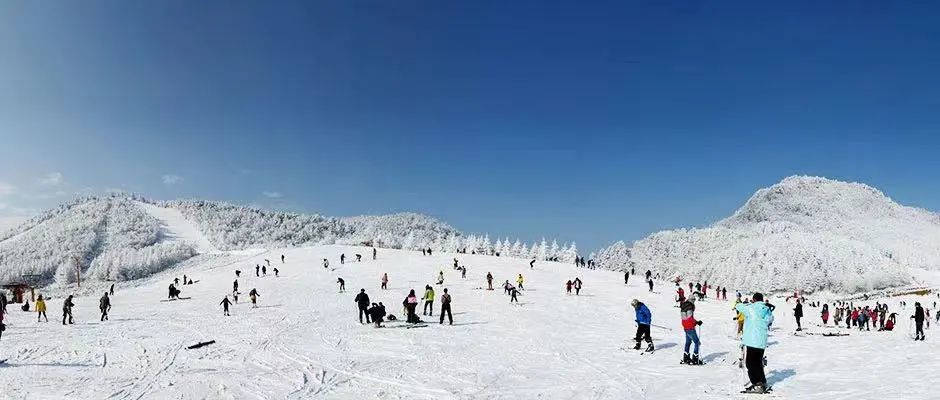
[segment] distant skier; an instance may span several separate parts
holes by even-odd
[[[262,266],[261,271],[262,271],[262,275],[265,276],[266,276],[267,271],[267,267],[266,266]]]
[[[430,256],[431,256],[433,252],[431,248],[428,248],[427,251],[427,255]]]
[[[486,290],[494,290],[493,287],[492,283],[493,281],[493,277],[491,273],[489,271],[486,276],[487,283],[488,285],[488,289]]]
[[[360,254],[355,254],[356,258],[356,262],[361,262],[362,255]]]
[[[456,258],[454,258],[453,261],[453,269],[459,269],[458,259]]]
[[[282,264],[285,263],[285,255],[282,254],[281,256],[281,260]]]
[[[344,293],[345,291],[345,282],[342,278],[338,278],[337,281],[337,282],[339,285],[339,291],[340,293]]]
[[[367,310],[371,319],[377,329],[382,326],[381,325],[386,314],[384,305],[380,304],[372,303],[372,307]]]
[[[273,268],[273,272],[275,273],[275,277],[279,277],[279,272],[278,268]]]
[[[418,299],[415,293],[414,289],[411,289],[407,297],[403,302],[407,315],[406,322],[411,323],[417,323],[422,321],[416,316],[416,308],[418,303]]]
[[[258,264],[256,264],[256,277],[260,277],[260,265]]]
[[[443,271],[439,271],[439,277],[438,275],[437,285],[442,285],[444,282],[444,276]]]
[[[176,287],[174,284],[170,284],[168,288],[168,299],[171,300],[178,299],[180,292]]]
[[[373,260],[377,260],[377,249],[373,247],[372,253],[373,257]]]
[[[183,280],[183,285],[187,285],[188,283],[188,278],[184,273]]]
[[[915,341],[919,340],[923,341],[925,338],[923,328],[925,318],[925,314],[924,310],[919,302],[915,302],[915,310],[914,314],[909,318],[914,319],[915,323]]]
[[[341,265],[344,265],[345,261],[345,255],[343,252],[340,257]]]
[[[106,291],[99,301],[99,308],[101,312],[101,320],[102,322],[109,319],[108,317],[108,313],[111,309],[111,305],[109,297]]]
[[[517,296],[518,292],[516,288],[510,285],[509,290],[510,299],[510,303],[514,302],[518,303],[518,301]]]
[[[63,303],[63,320],[62,324],[66,326],[66,319],[68,322],[68,324],[74,324],[72,312],[74,305],[73,299],[73,295],[69,295]]]
[[[512,286],[509,281],[510,280],[506,280],[503,285],[505,295],[509,295],[510,289]]]
[[[363,315],[365,315],[366,323],[370,323],[370,317],[367,311],[370,301],[369,296],[365,292],[364,287],[360,292],[354,299],[357,304],[359,312],[359,318],[361,325],[363,322]]]
[[[677,303],[681,303],[685,301],[685,294],[683,288],[677,284]]]
[[[424,307],[422,315],[426,315],[433,316],[433,305],[435,297],[435,293],[433,289],[430,285],[427,285],[426,288],[423,300],[425,301]],[[430,309],[430,314],[427,313]]]
[[[322,264],[325,269],[329,267],[329,263],[328,259],[324,258]]]
[[[109,291],[111,296],[112,295],[113,297],[114,293],[115,284],[111,283]]]
[[[257,308],[257,298],[261,296],[260,295],[255,288],[252,288],[250,292],[249,291],[249,296],[252,303],[252,308]]]
[[[765,393],[767,389],[764,371],[764,352],[767,346],[767,342],[769,325],[773,322],[773,315],[765,303],[761,293],[754,293],[751,304],[740,303],[735,306],[736,310],[744,315],[744,329],[742,342],[745,347],[745,365],[747,369],[750,385],[743,391],[749,393]]]
[[[801,302],[799,298],[797,298],[795,308],[793,309],[794,313],[794,317],[797,325],[796,331],[802,331],[801,324],[801,319],[803,316],[803,307]]]
[[[427,250],[423,248],[422,249],[422,254],[423,256],[427,256]]]
[[[630,275],[631,274],[627,271],[625,271],[624,274],[624,283],[625,285],[628,284]]]
[[[652,275],[651,271],[649,270],[647,270],[645,274],[645,280],[649,281],[651,279]]]
[[[694,318],[695,302],[695,298],[691,298],[680,304],[681,323],[685,334],[685,344],[682,364],[697,365],[701,365],[702,361],[699,358],[700,342],[696,329],[702,322],[698,321]],[[690,348],[694,343],[694,351],[690,358]]]
[[[230,316],[229,308],[232,303],[231,302],[228,297],[226,295],[220,303],[223,307],[223,315],[226,316]]]
[[[47,306],[45,301],[43,295],[40,294],[36,302],[35,307],[37,314],[37,322],[40,322],[42,318],[45,318],[45,321],[48,322],[48,318],[46,314]]]
[[[464,266],[463,266],[460,268],[461,272],[461,278],[464,279],[466,278],[467,270],[468,269]]]
[[[649,292],[653,292],[653,288],[654,284],[652,279],[647,279],[648,286],[649,288]]]
[[[536,259],[532,259],[529,264],[530,264],[530,269],[534,269],[534,265],[536,261]]]
[[[177,277],[174,278],[174,283],[175,285],[179,285],[179,278]]]
[[[389,279],[388,280],[388,275],[387,273],[383,273],[383,275],[381,279],[381,289],[383,290],[387,290],[387,286]]]
[[[565,285],[566,287],[566,294],[569,295],[571,294],[573,286],[573,282],[569,279],[566,283]]]
[[[441,299],[441,303],[440,320],[439,324],[443,324],[445,315],[445,312],[448,318],[450,325],[453,325],[453,319],[451,309],[451,303],[452,299],[450,294],[448,293],[448,289],[444,287],[443,292]]]
[[[233,293],[237,293],[238,291],[239,284],[237,279],[233,281]]]
[[[638,300],[636,299],[632,299],[631,304],[635,311],[635,321],[637,324],[637,329],[635,337],[636,344],[633,350],[639,350],[641,347],[641,342],[644,341],[648,343],[647,352],[651,352],[654,351],[654,346],[652,342],[650,331],[651,321],[651,313],[647,306]]]
[[[828,304],[823,304],[823,307],[821,313],[821,318],[823,322],[823,326],[828,324],[829,316],[829,309]]]
[[[722,289],[722,300],[727,300],[727,288],[725,287],[723,288]]]
[[[573,283],[576,295],[580,295],[580,291],[582,287],[582,282],[577,276]]]
[[[239,270],[235,270],[235,273],[237,278],[241,276],[240,275],[241,271]]]
[[[519,274],[516,280],[517,284],[519,290],[525,290],[523,286],[524,280],[522,274]]]
[[[269,259],[264,259],[265,262],[267,266],[270,266],[271,264]]]

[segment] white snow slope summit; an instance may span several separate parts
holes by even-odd
[[[218,252],[218,250],[198,228],[184,217],[181,212],[175,209],[137,201],[136,205],[141,208],[155,218],[161,223],[161,239],[168,241],[178,241],[190,244],[200,253]]]
[[[750,290],[773,291],[801,290],[852,293],[919,284],[912,276],[913,269],[940,270],[940,215],[925,210],[899,205],[876,189],[863,184],[842,182],[816,177],[793,176],[771,187],[759,190],[732,216],[709,227],[700,229],[681,229],[656,233],[635,243],[628,253],[630,258],[604,265],[615,270],[632,260],[640,270],[650,269],[671,276],[705,280],[718,285]]]
[[[530,270],[528,259],[445,253],[422,257],[421,252],[379,249],[377,260],[372,260],[370,247],[319,246],[278,250],[247,256],[226,253],[201,255],[143,280],[118,284],[108,321],[99,322],[98,299],[109,283],[91,283],[94,295],[75,298],[75,325],[62,325],[58,318],[65,291],[47,292],[50,323],[36,321],[36,314],[10,305],[0,348],[0,396],[6,399],[527,399],[743,399],[743,370],[738,368],[739,342],[734,337],[732,302],[713,299],[697,302],[696,317],[704,322],[699,329],[705,366],[681,366],[684,336],[670,287],[665,281],[656,281],[658,292],[650,293],[641,278],[624,285],[622,275],[611,271],[576,269],[570,264],[539,262]],[[792,336],[791,304],[778,297],[769,298],[778,306],[767,352],[767,378],[777,399],[936,399],[935,383],[923,377],[940,366],[938,358],[926,356],[939,348],[928,329],[926,342],[913,342],[908,335],[910,307],[901,311],[897,298],[878,299],[900,315],[896,332],[863,331],[820,326],[817,309],[807,306],[801,336]],[[383,302],[389,313],[402,317],[401,303],[411,288],[421,297],[425,284],[433,284],[442,270],[445,285],[434,285],[437,299],[424,327],[410,329],[399,320],[379,329],[359,323],[354,296],[364,288],[372,303]],[[633,350],[634,315],[628,304],[635,297],[651,308],[656,352],[645,354]],[[219,302],[231,292],[236,269],[241,269],[239,303],[232,305],[231,316],[223,316]],[[497,286],[506,279],[513,282],[520,273],[526,278],[517,305]],[[454,325],[437,324],[443,288],[451,293]],[[168,284],[184,274],[196,283],[180,286],[184,300],[166,301]],[[579,296],[565,294],[564,282],[579,276],[585,284]],[[455,256],[469,271],[465,280],[449,266]],[[485,273],[494,274],[496,290],[483,290]],[[255,276],[254,266],[272,260],[266,276]],[[258,308],[253,308],[246,293],[254,287],[259,291]],[[389,273],[388,290],[380,290],[380,276]],[[338,294],[337,278],[344,278],[347,292]],[[820,333],[845,332],[851,336],[823,337]],[[189,345],[214,340],[213,344],[193,350]],[[323,257],[331,260],[331,269],[320,267]],[[339,254],[347,254],[346,264],[339,264]],[[362,262],[354,262],[356,253],[365,255]]]

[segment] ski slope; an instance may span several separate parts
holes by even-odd
[[[378,260],[371,260],[371,248],[326,246],[247,253],[198,256],[179,267],[117,288],[110,321],[98,322],[97,302],[104,285],[93,295],[75,298],[76,325],[61,326],[62,292],[48,302],[50,323],[37,323],[35,313],[25,313],[10,304],[0,348],[0,359],[10,358],[0,370],[2,398],[19,399],[680,399],[754,398],[737,393],[744,385],[744,372],[737,367],[738,344],[734,339],[731,303],[712,300],[698,304],[697,317],[705,322],[701,328],[703,366],[680,366],[683,340],[678,311],[672,304],[674,285],[657,281],[654,294],[635,276],[625,286],[620,272],[579,270],[568,264],[540,262],[530,271],[527,260],[476,255],[456,255],[469,270],[465,280],[451,267],[454,254],[422,256],[420,252],[379,249]],[[910,341],[907,317],[913,310],[898,310],[898,298],[889,299],[892,310],[899,313],[898,331],[890,333],[852,331],[849,337],[794,336],[789,304],[781,298],[770,298],[778,307],[765,371],[778,399],[938,398],[928,373],[940,365],[930,354],[939,349],[929,329],[926,342]],[[354,295],[364,287],[374,302],[383,301],[390,313],[403,317],[400,304],[411,287],[418,292],[435,281],[440,270],[453,298],[454,326],[439,325],[433,317],[426,328],[404,329],[401,321],[380,329],[358,324]],[[648,304],[653,313],[655,353],[644,354],[631,350],[635,323],[629,301],[635,297]],[[497,284],[523,274],[527,282],[516,306],[499,290],[482,290],[488,270]],[[220,300],[231,291],[235,268],[243,271],[239,282],[242,295],[229,318],[222,315]],[[198,283],[181,287],[185,300],[164,302],[169,282],[185,274]],[[835,331],[818,326],[818,309],[805,307],[807,332]],[[255,277],[253,267],[268,258],[281,276]],[[565,295],[564,282],[579,276],[585,283],[581,296]],[[246,296],[251,287],[260,291],[259,308],[252,309]],[[194,350],[185,347],[209,339],[217,343]],[[337,293],[337,277],[345,279],[348,293]],[[380,290],[380,276],[389,273],[389,290]],[[338,263],[341,252],[354,262]],[[330,259],[331,269],[321,267],[322,258]],[[354,253],[363,254],[363,262],[355,263]]]
[[[136,205],[161,222],[161,233],[165,241],[181,241],[190,244],[200,253],[210,253],[219,251],[200,230],[197,226],[185,218],[180,211],[173,208],[159,206],[138,201],[135,201]]]

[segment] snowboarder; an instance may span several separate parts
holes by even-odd
[[[360,324],[362,324],[363,315],[365,315],[366,323],[370,323],[370,317],[367,311],[370,301],[369,296],[365,292],[364,287],[360,292],[354,299],[354,302],[356,302],[358,307]]]
[[[345,291],[345,282],[342,278],[338,278],[337,282],[339,285],[339,291],[340,293],[344,293]]]
[[[175,285],[179,285],[179,278],[177,277],[174,278],[174,283]]]
[[[388,276],[388,274],[387,273],[383,273],[383,275],[381,279],[381,289],[386,290],[387,290]]]
[[[641,342],[645,340],[648,344],[646,351],[650,352],[654,351],[654,346],[652,342],[650,331],[651,321],[651,313],[647,306],[638,300],[636,299],[632,299],[631,304],[635,311],[635,321],[637,324],[637,329],[635,337],[636,344],[633,350],[639,350],[641,347]]]
[[[178,299],[180,292],[176,287],[174,284],[170,284],[168,289],[169,295],[168,294],[168,299],[172,300],[174,299]]]
[[[576,295],[579,295],[582,287],[582,281],[578,278],[576,277],[575,281],[573,283]]]
[[[254,287],[249,293],[249,296],[251,300],[252,304],[252,308],[257,308],[257,298],[261,296],[260,295]]]
[[[273,268],[273,272],[275,273],[275,277],[279,277],[279,272],[278,268]]]
[[[111,309],[111,305],[109,297],[106,291],[99,301],[99,308],[101,312],[101,321],[109,320],[108,313]]]
[[[378,259],[377,258],[377,249],[375,248],[373,248],[373,253],[372,251],[373,259],[374,260]]]
[[[743,391],[747,393],[764,393],[768,390],[764,370],[764,352],[767,346],[768,332],[769,325],[773,322],[773,315],[763,300],[763,295],[759,293],[754,293],[751,304],[740,303],[735,306],[736,310],[744,315],[744,330],[742,342],[745,347],[745,365],[747,369],[750,385]]]
[[[923,308],[919,302],[915,302],[915,310],[914,314],[909,318],[914,319],[915,323],[915,341],[919,340],[923,341],[925,339],[923,330],[923,326],[925,318],[925,314]]]
[[[453,325],[453,319],[451,309],[451,296],[448,292],[448,288],[444,288],[443,293],[441,297],[441,303],[442,307],[440,313],[440,320],[439,324],[443,324],[445,314],[446,312],[450,325]]]
[[[74,306],[73,299],[73,295],[69,295],[63,304],[63,320],[62,324],[66,326],[66,319],[68,322],[68,324],[74,324],[72,313],[72,309]]]
[[[491,273],[489,271],[486,276],[487,283],[488,285],[488,289],[486,290],[494,290],[492,285],[493,277]]]
[[[519,291],[520,290],[524,290],[523,284],[524,280],[522,274],[519,274],[516,281],[518,286]]]
[[[345,261],[345,255],[343,252],[340,257],[341,265],[344,265]]]
[[[428,315],[433,316],[433,304],[435,297],[435,293],[433,289],[430,285],[426,285],[426,288],[423,300],[425,301],[424,307],[422,315]],[[430,308],[430,314],[427,313]]]
[[[355,254],[356,258],[356,262],[361,262],[361,258],[362,258],[361,254]]]
[[[38,314],[37,318],[37,322],[40,322],[42,318],[45,318],[45,321],[48,322],[48,318],[46,314],[47,306],[43,296],[39,295],[37,300],[35,304],[35,308]]]
[[[324,258],[322,264],[325,269],[329,267],[329,263],[328,259]]]
[[[700,341],[696,329],[702,322],[698,321],[694,318],[695,302],[695,298],[691,298],[680,304],[681,323],[685,334],[685,344],[682,364],[697,365],[702,365],[703,363],[699,358]],[[694,344],[694,351],[691,357],[689,352],[691,344]]]
[[[796,301],[796,305],[794,309],[793,308],[794,313],[794,317],[796,321],[797,327],[796,331],[802,331],[801,324],[801,319],[803,316],[803,307],[801,302],[799,298],[797,298]]]
[[[226,295],[220,303],[223,307],[223,315],[226,316],[230,316],[229,307],[232,303],[229,299],[227,295]]]

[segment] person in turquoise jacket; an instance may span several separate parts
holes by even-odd
[[[745,316],[742,342],[745,347],[745,364],[751,385],[745,389],[745,392],[754,393],[763,393],[767,391],[766,380],[763,368],[764,352],[767,346],[769,325],[773,322],[773,314],[764,302],[763,295],[755,292],[752,303],[739,303],[734,308]]]

